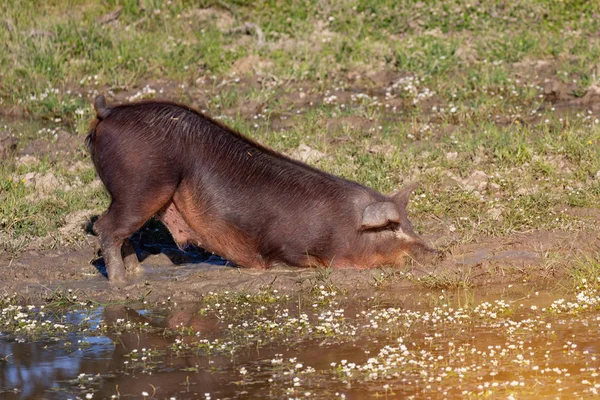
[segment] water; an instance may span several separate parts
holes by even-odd
[[[434,398],[507,397],[524,398],[591,397],[600,389],[598,374],[600,367],[600,296],[595,288],[580,289],[576,294],[564,294],[523,285],[471,291],[416,293],[376,292],[372,297],[350,298],[324,286],[307,295],[284,296],[277,293],[207,295],[202,303],[169,306],[153,310],[116,305],[69,312],[58,322],[72,328],[67,333],[39,334],[35,337],[10,331],[0,336],[0,389],[3,399],[126,398],[347,398]],[[32,319],[39,309],[30,310]]]

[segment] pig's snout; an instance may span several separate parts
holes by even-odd
[[[436,249],[428,245],[424,242],[416,243],[411,249],[410,254],[414,259],[414,260],[420,264],[434,264],[446,258],[446,252],[441,250]]]

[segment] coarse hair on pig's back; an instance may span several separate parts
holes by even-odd
[[[231,161],[237,157],[245,156],[250,152],[253,156],[244,160],[262,168],[284,170],[289,179],[313,192],[318,192],[326,187],[330,190],[338,191],[343,187],[351,187],[362,192],[372,192],[358,183],[332,175],[266,147],[219,121],[209,117],[189,106],[173,102],[160,100],[148,100],[107,107],[104,95],[96,96],[94,103],[97,116],[93,122],[86,141],[92,155],[97,125],[106,118],[129,130],[155,125],[161,129],[152,129],[148,133],[161,136],[165,146],[189,150],[199,145],[205,148],[220,148],[223,153],[222,162],[231,165]],[[225,134],[214,134],[220,131]],[[213,133],[207,135],[198,133]]]

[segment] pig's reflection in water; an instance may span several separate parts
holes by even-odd
[[[175,331],[179,328],[198,332],[201,338],[215,337],[220,329],[216,318],[200,316],[198,306],[192,305],[177,306],[167,317],[149,314],[124,306],[113,306],[105,308],[103,318],[108,326],[121,325],[129,323],[133,326],[149,326],[151,329],[143,329],[130,328],[117,334],[111,328],[107,335],[114,343],[114,351],[107,370],[118,374],[114,378],[105,380],[100,398],[109,398],[113,395],[128,395],[139,396],[142,392],[153,393],[160,398],[179,395],[196,396],[204,396],[204,393],[219,393],[226,396],[234,393],[223,393],[223,384],[227,383],[217,374],[212,374],[211,370],[231,367],[231,359],[227,357],[208,357],[204,355],[185,354],[179,357],[174,353],[168,352],[169,356],[146,356],[147,360],[153,359],[160,362],[152,373],[140,373],[141,368],[136,368],[130,356],[132,352],[137,351],[136,359],[140,361],[144,354],[156,350],[163,351],[178,340],[191,343],[200,340],[195,336],[167,335],[162,328]]]

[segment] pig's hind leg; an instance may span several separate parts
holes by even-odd
[[[112,283],[121,284],[126,282],[126,268],[132,272],[136,271],[138,264],[135,252],[128,238],[169,201],[177,187],[168,185],[157,188],[130,185],[128,190],[119,191],[118,197],[113,195],[114,191],[107,187],[112,197],[112,202],[107,212],[96,222],[94,227],[100,237],[108,278]]]
[[[123,243],[121,251],[121,254],[124,262],[124,266],[127,273],[134,274],[140,272],[141,269],[137,255],[129,238],[126,238]]]

